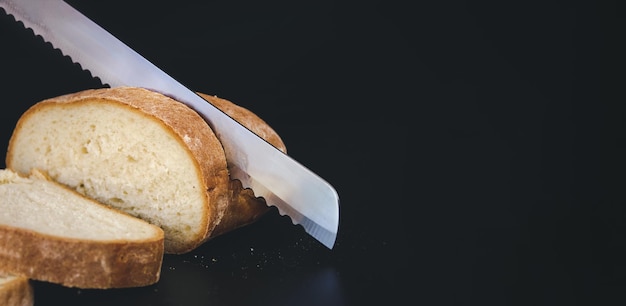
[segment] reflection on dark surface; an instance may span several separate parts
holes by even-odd
[[[85,290],[64,287],[44,282],[33,282],[38,305],[57,305],[62,302],[66,305],[114,305],[119,303],[141,305],[304,305],[323,305],[330,306],[346,304],[337,273],[333,268],[314,269],[290,273],[276,273],[272,271],[245,276],[247,279],[241,279],[242,275],[235,275],[221,271],[212,272],[210,267],[198,269],[197,262],[173,266],[165,265],[163,269],[163,277],[160,282],[152,286],[131,289]]]
[[[41,282],[33,282],[38,305],[57,305],[61,302],[65,305],[116,305],[121,304],[144,305],[320,305],[347,305],[345,289],[340,280],[340,274],[328,260],[327,254],[333,253],[305,234],[302,230],[284,231],[293,227],[288,219],[271,214],[255,224],[224,237],[210,242],[187,254],[164,256],[160,282],[151,286],[140,288],[100,290],[87,290],[63,287],[58,285]],[[263,246],[263,242],[250,244],[250,236],[261,230],[268,232],[270,246]],[[294,243],[289,242],[292,238],[296,238]]]
[[[331,268],[326,268],[318,271],[312,271],[301,277],[292,284],[287,284],[285,292],[287,294],[282,295],[278,292],[269,299],[267,305],[324,305],[328,306],[341,305],[345,305],[341,288],[339,282],[337,272]]]
[[[304,268],[294,267],[290,269],[280,269],[270,266],[276,263],[268,263],[264,264],[254,260],[248,262],[252,257],[238,259],[239,266],[230,266],[229,259],[222,260],[217,258],[198,256],[194,262],[177,262],[175,268],[164,266],[164,278],[158,285],[158,290],[163,292],[165,296],[171,299],[172,304],[181,303],[185,305],[225,304],[234,305],[345,305],[337,273],[333,268]],[[281,257],[271,253],[272,260]]]

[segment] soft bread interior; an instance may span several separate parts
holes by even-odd
[[[100,241],[136,240],[140,241],[153,239],[160,236],[160,229],[141,220],[116,211],[84,197],[75,192],[48,180],[41,175],[35,174],[28,178],[23,177],[9,170],[3,169],[0,173],[0,193],[2,197],[0,201],[0,224],[7,226],[59,237]]]
[[[19,157],[12,160],[11,167],[19,172],[27,172],[33,168],[44,169],[51,178],[101,202],[162,227],[166,234],[166,246],[173,241],[183,240],[188,236],[199,235],[191,232],[205,227],[207,215],[196,213],[204,210],[206,198],[205,191],[201,186],[197,166],[187,150],[166,126],[144,113],[133,111],[131,106],[100,99],[93,99],[60,106],[38,108],[35,116],[24,117],[16,130],[20,133],[19,137],[13,137],[11,145],[13,155]]]

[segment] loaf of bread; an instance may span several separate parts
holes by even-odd
[[[268,210],[263,200],[255,197],[251,190],[242,188],[239,181],[230,179],[225,155],[221,144],[207,123],[195,111],[183,104],[159,93],[145,89],[132,87],[115,87],[82,91],[41,101],[30,108],[19,119],[9,143],[6,161],[7,167],[21,174],[28,174],[34,169],[39,169],[52,179],[100,202],[161,227],[165,233],[165,252],[175,254],[189,252],[209,239],[255,221]],[[204,94],[200,95],[281,150],[285,151],[284,144],[276,132],[255,114],[226,100]]]
[[[159,280],[164,251],[164,234],[162,229],[147,222],[101,204],[49,179],[42,173],[34,171],[27,178],[7,169],[1,169],[0,174],[0,273],[25,276],[31,279],[55,283],[70,287],[87,288],[120,288],[145,286],[155,283]]]
[[[6,274],[0,274],[0,305],[5,306],[30,306],[34,305],[34,294],[33,289],[28,278],[21,276]]]

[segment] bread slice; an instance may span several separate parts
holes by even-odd
[[[27,277],[8,274],[0,274],[0,305],[7,306],[30,306],[34,305],[34,292],[29,280]]]
[[[195,111],[183,104],[159,93],[145,89],[132,87],[116,87],[82,91],[42,101],[34,105],[21,116],[10,139],[6,161],[7,167],[25,175],[35,168],[44,171],[53,179],[98,201],[159,226],[165,231],[165,252],[177,254],[188,252],[209,239],[255,221],[268,210],[263,200],[255,197],[251,190],[243,189],[238,181],[230,179],[225,155],[221,144],[207,123]],[[223,99],[203,94],[218,107],[224,108],[241,123],[260,135],[271,139],[276,147],[285,150],[284,145],[276,133],[256,115]]]
[[[144,221],[103,205],[45,177],[42,173],[35,171],[28,177],[23,177],[8,169],[1,169],[0,174],[0,273],[8,273],[25,276],[32,279],[57,283],[68,287],[91,288],[117,288],[145,286],[155,283],[159,280],[164,250],[164,233],[160,228]]]

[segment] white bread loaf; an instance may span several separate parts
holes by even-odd
[[[250,190],[242,188],[238,180],[230,180],[225,155],[221,144],[209,126],[195,111],[181,103],[156,92],[134,87],[117,87],[82,91],[42,101],[28,109],[19,120],[10,139],[6,162],[7,167],[23,174],[29,173],[32,169],[41,169],[52,179],[100,202],[157,225],[165,231],[165,253],[186,253],[211,238],[255,221],[268,210],[262,199],[255,198]],[[284,145],[276,133],[256,115],[223,99],[203,94],[202,96],[278,148],[285,151]]]
[[[28,278],[23,276],[19,276],[7,274],[0,274],[0,305],[5,306],[30,306],[34,305],[34,294],[33,289]]]
[[[51,282],[70,287],[89,288],[117,288],[145,286],[155,283],[159,280],[164,250],[164,233],[160,228],[144,221],[103,205],[45,177],[42,173],[35,171],[28,177],[23,177],[8,169],[1,169],[0,174],[0,273],[20,275],[37,280]]]

